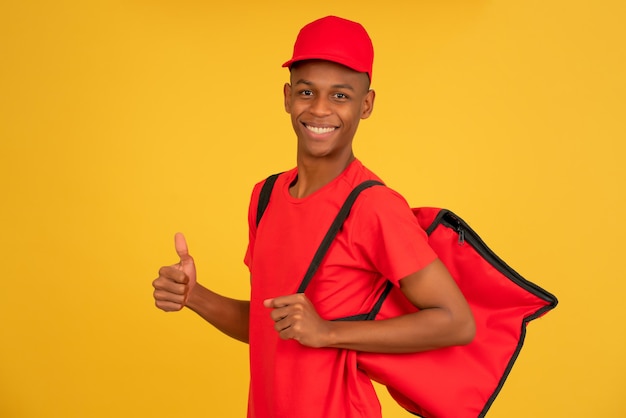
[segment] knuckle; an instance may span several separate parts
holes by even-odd
[[[155,289],[163,289],[167,279],[161,276],[159,276],[159,277],[153,280],[152,285]]]

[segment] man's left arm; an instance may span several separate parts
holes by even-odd
[[[475,333],[475,325],[471,311],[463,295],[443,263],[438,258],[425,267],[399,281],[401,290],[407,298],[420,311],[389,319],[370,321],[324,321],[317,313],[313,305],[304,294],[289,295],[267,300],[264,305],[272,310],[271,315],[275,323],[275,328],[282,339],[294,339],[307,346],[316,347],[330,347],[372,352],[399,353],[417,352],[450,346],[467,344],[472,341]]]

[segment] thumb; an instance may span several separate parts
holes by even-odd
[[[189,255],[188,248],[184,235],[181,233],[175,233],[175,248],[178,255],[180,259],[180,264],[184,266],[185,265],[193,264],[193,258]]]

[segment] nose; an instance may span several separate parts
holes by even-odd
[[[311,103],[310,109],[310,113],[318,117],[322,117],[331,114],[332,110],[331,105],[327,97],[317,96]]]

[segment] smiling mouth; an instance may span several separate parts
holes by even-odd
[[[338,128],[334,127],[318,127],[305,124],[303,125],[310,131],[316,134],[324,134],[329,133]]]

